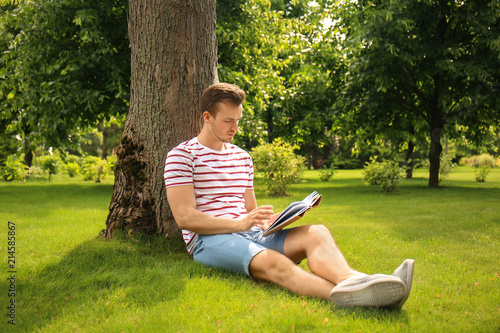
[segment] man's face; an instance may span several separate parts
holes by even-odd
[[[220,141],[226,143],[232,142],[233,139],[238,130],[238,123],[242,116],[242,105],[237,105],[230,103],[226,103],[222,102],[219,103],[218,110],[215,117],[209,115],[209,123],[212,134]]]

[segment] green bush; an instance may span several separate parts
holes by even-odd
[[[83,164],[82,170],[84,178],[87,181],[91,180],[95,180],[95,182],[100,182],[101,180],[106,178],[109,172],[109,166],[107,161],[94,156],[86,156],[83,160],[82,164]]]
[[[110,169],[110,171],[114,171],[115,166],[117,161],[117,155],[112,155],[107,157],[107,161]]]
[[[459,164],[461,166],[470,166],[470,158],[468,157],[462,157],[459,161],[458,165]]]
[[[80,173],[80,167],[78,163],[72,162],[70,162],[66,164],[65,167],[68,172],[68,174],[70,177],[74,177]]]
[[[330,180],[334,175],[336,171],[335,167],[333,165],[329,168],[325,168],[320,170],[320,180],[324,182],[326,182]]]
[[[477,169],[474,171],[476,182],[485,182],[491,168],[500,165],[500,159],[496,159],[494,156],[485,153],[485,154],[470,156],[472,157],[465,157],[461,159],[459,164],[465,166],[474,167]]]
[[[276,139],[272,144],[267,143],[263,144],[253,149],[251,154],[254,162],[255,171],[262,174],[266,187],[266,194],[273,196],[283,196],[287,194],[287,190],[290,185],[297,182],[300,178],[304,169],[305,158],[294,153],[294,148],[289,144],[280,139]]]
[[[82,157],[81,164],[82,164],[81,171],[84,177],[84,180],[87,181],[94,179],[95,179],[96,175],[97,174],[94,165],[95,167],[96,161],[100,158],[98,158],[94,156],[87,156],[83,158]]]
[[[478,166],[474,172],[475,174],[475,178],[477,182],[485,182],[488,175],[491,169],[491,167],[486,165],[480,165],[482,166]]]
[[[453,162],[454,156],[451,154],[442,154],[440,157],[439,179],[439,183],[443,180],[450,174],[454,171],[457,165]]]
[[[460,160],[459,165],[472,167],[487,166],[494,167],[497,163],[498,162],[495,158],[495,157],[489,154],[483,154],[479,155],[475,155],[470,157],[464,157]]]
[[[393,161],[385,161],[381,162],[377,161],[377,156],[371,157],[369,162],[366,162],[363,173],[365,182],[366,182],[370,185],[380,185],[384,191],[389,192],[393,192],[396,190],[400,180],[402,177],[402,171],[397,162]]]
[[[51,181],[51,177],[59,172],[61,165],[61,161],[59,157],[55,155],[45,155],[47,156],[42,156],[38,158],[37,157],[37,162],[36,164],[40,167],[48,174],[49,180],[50,181]]]
[[[21,182],[25,181],[27,175],[27,171],[25,169],[25,165],[23,161],[19,156],[15,155],[9,155],[5,161],[5,166],[1,168],[2,176],[4,180],[9,181],[17,180]]]
[[[70,154],[67,154],[63,159],[66,164],[72,163],[76,163],[76,164],[80,165],[82,158],[78,156]]]
[[[486,166],[490,167],[494,167],[496,162],[495,157],[489,154],[482,154],[480,155],[476,155],[469,158],[469,166],[474,167]]]
[[[40,166],[36,165],[32,165],[28,170],[26,178],[34,180],[32,179],[42,178],[44,174],[44,171]]]
[[[107,161],[108,160],[99,159],[96,164],[95,167],[96,173],[96,177],[95,181],[98,182],[105,179],[109,173],[110,169],[109,165]]]

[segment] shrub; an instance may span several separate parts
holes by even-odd
[[[69,154],[67,154],[63,159],[66,164],[73,163],[80,164],[81,162],[81,157],[75,155]]]
[[[26,178],[29,179],[43,178],[44,171],[40,166],[36,165],[32,165],[28,170]]]
[[[495,157],[489,154],[485,153],[486,154],[477,155],[467,158],[463,157],[460,161],[460,165],[466,165],[470,167],[475,167],[476,169],[474,172],[476,181],[481,182],[485,182],[491,168],[500,165],[500,159],[495,159]]]
[[[474,167],[486,166],[493,167],[495,166],[495,159],[492,155],[488,154],[482,154],[480,155],[476,155],[469,158],[469,166]]]
[[[84,179],[86,181],[92,180],[96,178],[97,173],[95,169],[95,165],[99,158],[94,156],[87,156],[81,159],[82,166],[81,169]]]
[[[276,139],[272,144],[266,143],[259,146],[253,149],[251,154],[254,162],[255,170],[263,175],[264,181],[266,185],[266,194],[273,196],[282,196],[287,194],[287,188],[292,184],[297,182],[300,178],[304,169],[305,158],[294,153],[294,148],[289,144],[280,139]]]
[[[479,166],[486,166],[491,168],[495,167],[496,162],[495,157],[489,154],[483,154],[479,156]]]
[[[489,173],[491,168],[490,166],[483,165],[478,167],[477,167],[474,173],[475,173],[475,178],[477,182],[485,182],[487,177]]]
[[[5,162],[5,166],[1,168],[2,176],[4,180],[9,181],[17,180],[21,182],[24,182],[27,174],[23,160],[19,156],[15,155],[11,155],[7,157]]]
[[[468,162],[467,165],[471,167],[477,167],[475,168],[485,165],[483,166],[488,166],[493,168],[495,165],[495,157],[494,157],[489,154],[483,154],[479,155],[475,155],[468,158]]]
[[[471,160],[470,158],[466,157],[462,157],[459,162],[459,165],[462,166],[470,166]]]
[[[106,160],[103,160],[97,157],[93,156],[88,156],[83,159],[82,165],[83,164],[82,170],[83,172],[84,180],[88,181],[91,180],[95,180],[95,182],[100,182],[101,180],[106,178],[109,172],[109,166]]]
[[[68,174],[70,177],[74,177],[80,173],[80,165],[75,162],[70,162],[66,164],[65,167],[68,172]]]
[[[450,174],[454,171],[456,167],[456,163],[453,162],[454,155],[450,154],[442,154],[440,158],[439,177],[439,183],[443,180]]]
[[[45,155],[47,156],[42,156],[37,159],[37,165],[39,165],[47,174],[48,172],[49,181],[51,181],[52,174],[53,175],[58,173],[61,166],[61,161],[59,157],[54,155]]]
[[[429,159],[424,159],[416,166],[419,168],[427,168],[427,170],[430,166],[430,164]]]
[[[107,157],[107,161],[110,169],[110,171],[114,171],[115,166],[117,161],[117,155],[112,155]]]
[[[334,168],[333,165],[329,168],[325,168],[320,170],[320,180],[324,182],[326,182],[330,180],[336,172],[335,167]]]
[[[107,176],[110,170],[110,169],[109,165],[107,161],[102,159],[99,159],[96,164],[95,167],[96,173],[96,177],[95,182],[100,182],[102,178],[103,181]]]
[[[402,177],[402,171],[397,162],[393,161],[389,161],[377,162],[377,156],[370,158],[370,161],[366,163],[363,173],[364,179],[368,184],[373,185],[380,185],[384,191],[389,192],[394,192],[396,189],[399,182]]]

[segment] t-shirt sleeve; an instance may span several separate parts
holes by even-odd
[[[188,185],[193,184],[194,162],[195,157],[189,152],[185,150],[177,148],[175,148],[169,152],[167,156],[165,165],[164,176],[165,184],[166,188],[177,186]]]

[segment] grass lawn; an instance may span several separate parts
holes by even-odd
[[[321,206],[310,211],[298,224],[322,223],[330,229],[352,267],[367,273],[390,273],[406,258],[414,258],[416,262],[413,291],[402,311],[334,308],[329,302],[295,295],[270,284],[255,281],[248,277],[205,267],[194,262],[184,250],[180,239],[118,236],[111,240],[102,240],[98,233],[103,229],[112,192],[112,177],[99,184],[57,174],[51,184],[44,180],[25,184],[0,182],[0,221],[3,226],[0,247],[4,257],[0,283],[1,332],[274,332],[500,332],[500,168],[492,170],[486,183],[476,183],[472,168],[460,167],[442,183],[442,189],[427,189],[427,172],[418,170],[413,180],[402,180],[398,193],[386,194],[377,187],[365,186],[361,180],[361,170],[338,171],[330,182],[321,182],[317,171],[307,171],[303,182],[294,186],[286,198],[266,198],[262,186],[256,185],[259,204],[273,204],[276,211],[316,190],[324,195]],[[10,288],[7,243],[9,221],[15,223],[15,296],[8,297]],[[7,322],[11,299],[15,300],[15,327]],[[307,269],[307,261],[300,264]]]

